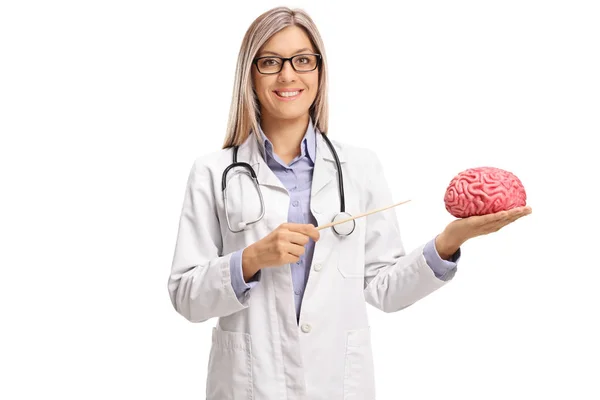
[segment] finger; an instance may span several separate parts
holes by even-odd
[[[498,222],[493,224],[489,224],[489,225],[485,227],[484,234],[488,234],[493,233],[498,231],[509,223],[508,221],[501,221],[503,222]]]
[[[525,210],[521,207],[517,207],[519,208],[515,208],[508,210],[508,217],[511,218],[522,215],[524,211]]]
[[[531,208],[523,206],[524,207],[517,207],[507,210],[500,211],[495,213],[484,215],[480,222],[483,225],[492,224],[498,222],[511,222],[526,214],[531,211]]]
[[[319,232],[314,225],[310,224],[289,224],[288,229],[294,231],[294,232],[298,232],[306,235],[313,239],[315,242],[320,238],[320,234]]]
[[[510,218],[509,223],[511,223],[531,213],[530,209],[524,209]]]
[[[295,257],[299,257],[306,252],[304,246],[299,245],[292,243],[288,243],[285,247],[285,251],[289,254]]]
[[[505,226],[506,226],[514,222],[525,215],[521,212],[517,213],[513,213],[513,215],[507,217],[502,220],[490,225],[488,229],[489,229],[489,232],[496,232]]]
[[[288,255],[284,256],[281,260],[283,264],[290,264],[297,263],[300,259],[300,257],[295,256],[291,254],[286,254]]]
[[[315,226],[311,224],[307,224],[306,230],[306,234],[312,238],[315,242],[319,240],[320,236],[320,233]]]
[[[519,209],[512,212],[509,218],[510,222],[514,221],[519,218],[525,215],[526,215],[526,210],[523,208],[519,208]]]
[[[291,231],[287,233],[287,240],[291,243],[292,243],[303,246],[307,244],[309,241],[310,237],[303,233]]]
[[[478,224],[478,229],[483,235],[498,231],[505,226],[532,212],[530,207],[519,207],[482,216],[476,223]]]
[[[499,212],[493,213],[480,216],[472,217],[472,223],[477,227],[485,227],[496,223],[507,218],[509,213],[506,211],[501,211]]]
[[[524,215],[518,214],[516,215],[515,215],[508,219],[508,220],[505,225],[507,225],[514,222],[518,219],[522,217]]]
[[[510,218],[511,222],[523,216],[527,215],[531,213],[531,207],[527,207],[523,206],[525,207],[520,207],[510,210]]]
[[[288,230],[294,232],[303,232],[304,229],[306,224],[294,223],[286,223],[281,226],[285,227]]]
[[[530,206],[524,206],[520,207],[517,207],[511,210],[520,215],[526,215],[530,214],[532,210]]]

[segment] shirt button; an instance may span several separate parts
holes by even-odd
[[[301,328],[302,332],[307,333],[309,333],[311,330],[312,329],[310,325],[308,324],[303,324]]]
[[[320,264],[315,264],[314,266],[314,270],[316,271],[320,271],[322,269],[322,265]]]
[[[299,201],[297,200],[296,200],[292,202],[292,206],[297,207],[299,205]]]
[[[301,291],[300,290],[296,290],[293,292],[297,295],[300,295],[301,293]]]

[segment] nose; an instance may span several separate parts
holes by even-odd
[[[288,81],[293,81],[296,75],[295,71],[292,66],[291,61],[292,60],[285,60],[283,63],[282,69],[279,74],[279,81],[287,82]]]

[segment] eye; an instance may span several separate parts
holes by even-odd
[[[317,59],[315,55],[306,55],[299,55],[294,58],[294,63],[296,70],[303,71],[313,71],[316,67]]]
[[[264,58],[259,61],[260,65],[260,66],[267,67],[275,66],[279,64],[279,60],[275,58]]]

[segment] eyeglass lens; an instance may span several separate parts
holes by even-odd
[[[299,55],[292,57],[291,62],[295,70],[301,72],[307,72],[316,69],[318,61],[318,57],[315,55]],[[257,66],[260,72],[265,73],[276,73],[281,71],[283,63],[280,57],[267,57],[265,58],[260,58],[257,62]]]

